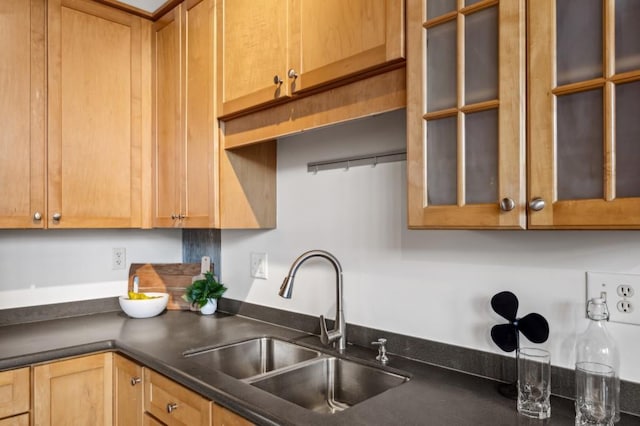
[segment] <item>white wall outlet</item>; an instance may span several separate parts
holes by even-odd
[[[603,273],[597,272],[586,272],[587,290],[587,301],[592,298],[599,297],[604,293],[609,311],[610,315],[610,321],[615,322],[640,325],[640,309],[635,309],[637,303],[640,303],[640,296],[635,296],[636,290],[640,291],[640,274]]]
[[[126,263],[126,248],[112,248],[112,270],[118,270],[125,269]]]
[[[268,268],[267,253],[254,253],[252,252],[250,256],[250,273],[253,278],[264,279],[268,279]]]

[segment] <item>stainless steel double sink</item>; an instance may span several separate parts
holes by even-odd
[[[293,343],[271,337],[261,337],[228,345],[184,353],[186,357],[205,367],[220,371],[309,410],[322,413],[334,413],[339,412],[408,381],[409,377],[367,365],[337,357]]]

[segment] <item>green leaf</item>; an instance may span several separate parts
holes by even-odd
[[[194,281],[191,285],[187,287],[184,295],[182,296],[185,301],[192,303],[196,303],[201,307],[205,305],[209,299],[219,299],[226,292],[227,288],[221,283],[217,282],[211,271],[204,273],[205,278]]]

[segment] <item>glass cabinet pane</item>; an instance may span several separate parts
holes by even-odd
[[[465,103],[469,104],[498,98],[498,12],[497,7],[492,7],[466,16],[465,21]]]
[[[602,89],[598,89],[557,97],[557,195],[559,200],[597,198],[603,198],[603,97]]]
[[[466,115],[465,122],[466,131],[465,152],[465,165],[466,203],[470,204],[487,203],[496,203],[498,198],[498,109],[494,109]]]
[[[638,112],[640,108],[640,82],[636,82],[618,85],[616,91],[616,197],[640,197],[640,122]]]
[[[616,73],[640,69],[640,24],[640,1],[636,0],[617,0],[615,4],[615,35],[616,57]]]
[[[435,205],[455,205],[457,202],[457,119],[453,117],[443,119],[427,121],[427,188],[428,204]]]
[[[483,0],[465,0],[465,6],[469,6],[479,2]]]
[[[603,44],[602,37],[603,19],[602,0],[557,0],[556,26],[557,30],[557,84],[561,85],[603,76]]]
[[[427,19],[432,19],[456,10],[457,0],[427,0],[426,7],[427,5]]]
[[[427,111],[430,112],[457,106],[456,91],[456,21],[452,20],[428,29],[427,32],[427,64],[426,70],[427,76]]]

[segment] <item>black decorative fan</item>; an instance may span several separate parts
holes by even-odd
[[[548,323],[544,317],[537,313],[530,313],[521,318],[516,317],[519,304],[517,297],[512,293],[508,291],[503,291],[493,296],[491,300],[491,305],[494,311],[510,322],[509,323],[496,325],[492,327],[491,332],[492,341],[505,352],[512,352],[520,348],[519,341],[519,334],[520,332],[529,340],[534,343],[543,343],[548,339],[549,331],[549,327]],[[500,393],[505,396],[513,399],[517,399],[517,381],[509,384],[501,385],[499,389]],[[516,372],[517,370],[517,357],[516,359]]]

